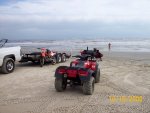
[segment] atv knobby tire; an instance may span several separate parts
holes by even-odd
[[[7,74],[13,72],[15,68],[15,63],[13,59],[11,58],[5,58],[3,62],[2,69],[1,68],[2,73]]]
[[[100,80],[100,69],[98,68],[96,72],[95,79],[95,83],[98,83]]]
[[[56,91],[61,92],[65,90],[67,85],[67,83],[61,78],[55,78],[55,87]]]
[[[86,95],[92,95],[94,91],[94,85],[95,81],[93,76],[92,75],[89,81],[85,81],[83,84],[83,93]]]

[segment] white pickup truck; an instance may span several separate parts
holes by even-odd
[[[2,73],[7,74],[13,72],[15,68],[15,63],[16,61],[20,61],[21,59],[21,48],[20,46],[14,47],[4,47],[5,43],[9,40],[5,39],[1,39],[3,40],[0,40],[0,68]]]

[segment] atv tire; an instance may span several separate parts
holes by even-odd
[[[95,81],[95,83],[99,83],[100,81],[100,69],[98,68],[96,72]]]
[[[1,68],[2,73],[7,74],[8,74],[14,71],[15,67],[15,63],[13,59],[11,58],[5,58],[3,62],[2,69]]]
[[[94,91],[94,85],[95,81],[93,76],[92,75],[89,81],[85,81],[83,84],[83,93],[86,95],[92,95]]]
[[[67,82],[61,78],[55,78],[55,87],[56,91],[61,92],[65,90],[67,85]]]

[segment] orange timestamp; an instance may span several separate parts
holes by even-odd
[[[132,102],[130,103],[136,102],[140,102],[140,104],[143,100],[143,97],[141,96],[109,96],[109,101],[114,103],[115,102],[124,102],[122,103],[128,102]]]

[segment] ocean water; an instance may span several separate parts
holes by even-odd
[[[43,40],[39,41],[35,40],[29,41],[31,40],[26,41],[24,40],[18,41],[14,41],[12,40],[7,43],[6,46],[19,46],[17,45],[24,47],[32,47],[39,48],[43,47],[50,48],[48,49],[59,51],[57,50],[64,51],[79,51],[85,49],[88,45],[89,49],[97,48],[101,50],[99,51],[108,51],[108,43],[111,43],[111,51],[120,52],[150,52],[150,39],[144,39],[140,38],[142,39],[85,39],[79,39],[61,40]]]

